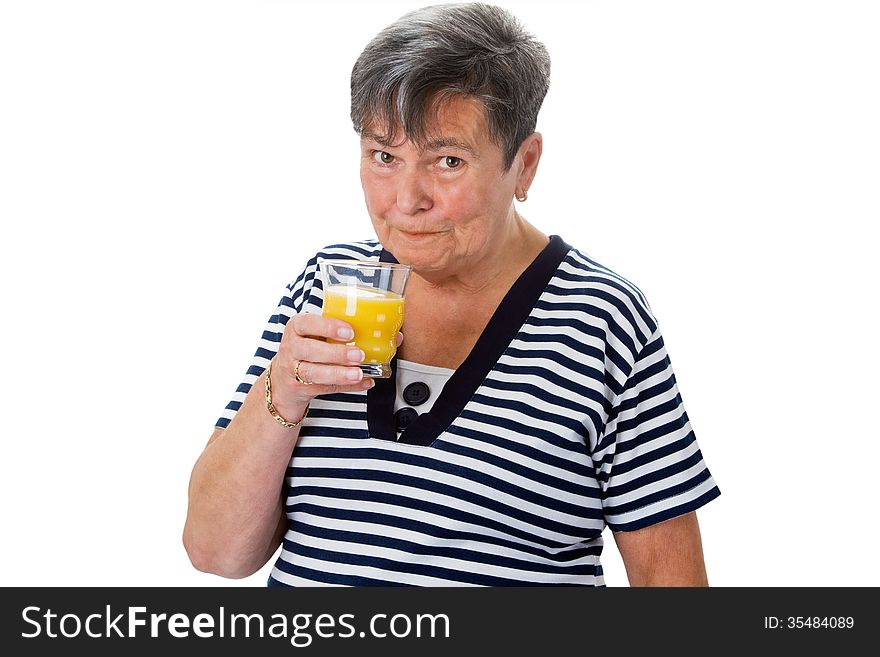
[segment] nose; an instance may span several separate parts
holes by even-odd
[[[429,209],[433,206],[432,191],[432,185],[429,173],[414,168],[407,171],[402,172],[398,180],[397,199],[397,205],[401,212],[407,215],[412,215]]]

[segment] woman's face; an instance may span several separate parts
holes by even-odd
[[[506,173],[503,169],[503,152],[490,139],[483,108],[474,101],[467,99],[454,99],[440,112],[431,143],[422,151],[408,141],[394,145],[382,142],[381,138],[365,134],[361,141],[361,179],[368,211],[379,241],[402,263],[411,264],[419,275],[455,275],[466,271],[504,245],[505,230],[512,224],[515,187],[522,165],[518,157]]]

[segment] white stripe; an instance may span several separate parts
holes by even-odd
[[[382,525],[382,537],[407,541],[435,549],[451,548],[469,550],[526,561],[550,567],[559,567],[560,561],[550,558],[549,554],[559,554],[584,547],[581,542],[575,542],[565,548],[549,552],[547,557],[492,543],[470,540],[442,538],[403,528],[390,525]],[[296,523],[303,523],[333,531],[363,533],[369,535],[376,533],[376,524],[372,522],[323,516],[307,512],[296,512],[290,533],[299,534]],[[296,496],[298,502],[318,504],[332,508],[349,508],[338,504],[339,500],[332,500],[335,504],[324,504],[324,500],[313,495]],[[574,560],[565,560],[565,564],[587,564],[594,563],[594,555],[586,555]],[[457,532],[465,533],[470,531],[461,526],[452,525]]]
[[[279,569],[276,565],[271,572],[271,576],[278,581],[290,586],[301,587],[315,587],[320,586],[324,587],[337,586],[345,586],[341,585],[327,583],[316,580],[307,579],[287,573]]]
[[[515,452],[478,439],[473,439],[457,434],[453,436],[447,434],[444,438],[445,441],[454,443],[474,450],[493,455],[513,463],[538,470],[544,474],[568,481],[574,487],[583,487],[596,490],[595,478],[578,475],[571,471],[552,465],[530,459]],[[533,441],[524,435],[519,442],[548,453],[555,450],[553,446],[543,441]],[[559,457],[582,468],[590,468],[593,463],[585,453],[582,460],[577,461],[571,458],[573,454],[569,452],[565,455]],[[581,496],[568,494],[570,502],[575,504],[581,502]],[[485,430],[484,426],[469,421],[475,429]],[[497,437],[499,432],[493,432]],[[463,421],[462,426],[468,421]]]
[[[602,521],[583,519],[575,526],[582,530],[579,535],[566,534],[547,528],[539,527],[518,518],[447,495],[387,482],[364,480],[345,481],[347,490],[379,492],[419,499],[429,503],[478,516],[535,536],[535,538],[562,544],[566,546],[582,541],[602,526]],[[475,524],[431,512],[413,508],[402,508],[398,505],[364,500],[348,500],[327,496],[321,502],[322,506],[403,517],[414,522],[422,522],[449,529],[458,529],[528,544],[517,536],[495,530],[479,524]],[[302,486],[313,486],[336,491],[336,487],[327,485],[328,479],[298,475],[295,480]],[[296,493],[286,497],[286,505],[292,505],[303,496]],[[533,547],[546,549],[535,541]]]
[[[686,448],[650,462],[624,473],[615,475],[614,480],[614,486],[623,485],[664,468],[684,461],[691,456],[698,450],[697,442],[691,442]],[[650,452],[650,449],[638,450],[640,455]],[[665,440],[660,444],[655,447],[659,447],[671,441]],[[626,461],[622,459],[618,463],[625,463]]]
[[[697,486],[679,495],[668,497],[656,502],[623,514],[608,515],[609,524],[618,525],[627,524],[640,521],[653,515],[659,514],[668,509],[683,505],[697,499],[717,486],[711,476]]]
[[[355,544],[356,548],[348,542],[320,538],[290,530],[286,537],[292,543],[317,549],[348,554],[355,554],[369,558],[386,559],[401,565],[405,570],[407,566],[431,566],[474,575],[494,577],[537,583],[552,583],[571,579],[568,573],[543,573],[508,567],[487,563],[437,555],[412,553],[397,549],[379,545]],[[592,557],[588,560],[578,560],[577,565],[587,562],[594,564],[596,560]],[[283,553],[295,559],[303,559],[286,551],[282,549]],[[346,569],[346,565],[334,563],[332,568],[342,567]],[[357,568],[374,568],[371,566],[357,566]]]
[[[703,463],[697,463],[686,470],[661,480],[647,484],[636,490],[616,496],[608,498],[606,502],[606,506],[613,507],[631,503],[645,497],[667,490],[692,479],[706,468]]]
[[[368,471],[399,474],[437,482],[494,500],[504,505],[541,517],[566,524],[577,526],[586,520],[554,510],[516,496],[489,485],[474,481],[465,477],[439,471],[429,467],[410,465],[388,460],[365,458],[341,459],[322,457],[294,457],[294,467],[300,469],[291,485],[309,476],[305,468],[340,468],[359,472]],[[520,488],[557,499],[564,493],[538,482],[487,463],[447,452],[442,452],[443,460],[448,463],[477,470],[482,473],[500,479]],[[351,486],[358,478],[345,479],[346,486]]]
[[[278,557],[291,564],[296,564],[311,569],[336,575],[342,575],[360,577],[366,577],[401,584],[426,587],[447,585],[451,583],[463,586],[478,586],[476,585],[450,582],[442,578],[391,571],[371,566],[361,566],[327,561],[293,554],[283,549]],[[354,549],[349,548],[349,553],[356,553]]]

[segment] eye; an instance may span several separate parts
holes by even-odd
[[[441,158],[440,163],[441,168],[451,169],[455,169],[460,167],[463,163],[463,159],[453,156],[445,156]]]
[[[385,165],[391,164],[395,160],[394,156],[386,152],[382,151],[373,151],[373,158],[377,163]]]

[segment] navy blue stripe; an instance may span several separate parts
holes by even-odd
[[[679,439],[663,445],[638,456],[632,457],[625,461],[621,461],[614,465],[613,474],[624,474],[632,470],[688,448],[696,439],[692,431]],[[632,450],[622,450],[617,453],[625,453]]]
[[[601,392],[585,387],[578,388],[581,392],[577,395],[566,397],[559,396],[530,383],[522,382],[514,382],[494,379],[490,377],[483,382],[483,388],[501,391],[503,393],[520,393],[541,401],[560,409],[566,409],[576,416],[589,418],[596,433],[600,430],[602,423],[601,415],[596,409],[578,402],[582,399],[593,401],[598,406],[604,406],[608,401]]]
[[[640,369],[641,370],[632,373],[628,380],[625,389],[630,390],[637,389],[649,379],[671,368],[671,365],[667,357]],[[646,359],[650,354],[643,354],[639,360],[640,362]],[[648,348],[652,351],[656,351],[651,344]]]
[[[317,396],[316,399],[336,404],[356,404],[365,407],[366,401],[366,395],[363,393],[334,393]]]
[[[316,408],[310,408],[308,412],[308,416],[313,419],[333,419],[353,421],[365,421],[366,417],[366,405],[361,401],[362,408],[358,410],[351,410]]]
[[[449,428],[448,433],[460,436],[498,447],[521,455],[526,458],[568,471],[574,476],[592,476],[592,470],[578,460],[587,453],[585,445],[567,441],[561,448],[571,453],[571,458],[552,455],[542,450],[540,444],[536,447],[526,443],[496,435],[490,431],[471,428],[456,424]],[[438,449],[449,450],[452,442],[441,437],[435,445]]]
[[[592,259],[577,249],[573,249],[566,261],[569,264],[573,267],[589,271],[593,271],[606,274],[621,282],[627,286],[631,293],[635,294],[644,306],[648,307],[647,301],[641,290],[629,280]],[[578,261],[578,257],[586,263]]]
[[[296,458],[297,465],[287,470],[288,475],[294,483],[297,477],[328,478],[337,478],[337,487],[345,485],[346,481],[356,482],[360,480],[397,484],[452,497],[521,521],[546,530],[569,535],[576,535],[582,531],[581,525],[573,525],[551,519],[464,489],[411,475],[362,469],[322,467],[311,467],[302,464],[302,459]],[[582,521],[598,520],[602,515],[599,509],[579,506],[544,497],[543,507],[549,511],[564,512]],[[450,506],[445,513],[451,517],[457,516],[458,511]]]
[[[525,424],[499,414],[493,414],[490,408],[488,411],[466,410],[462,412],[460,418],[484,425],[488,431],[494,428],[503,429],[514,434],[519,434],[543,441],[562,450],[580,453],[586,453],[586,445],[588,441],[588,433],[586,428],[578,422],[576,427],[570,428],[570,432],[576,436],[576,441],[558,432],[538,428],[529,424]],[[506,405],[498,404],[499,408],[511,403],[507,401]],[[459,425],[455,425],[456,431]]]
[[[340,482],[349,480],[355,482],[364,480],[405,485],[419,490],[430,491],[465,501],[536,526],[543,527],[559,533],[576,534],[579,526],[553,520],[472,491],[414,475],[363,469],[320,467],[308,465],[300,449],[297,449],[295,464],[286,471],[293,481],[298,477],[325,477],[338,478]],[[505,483],[504,487],[513,499],[531,503],[538,507],[567,515],[580,520],[595,520],[602,517],[597,508],[567,502],[529,491],[477,471],[460,468],[462,475],[467,481],[478,482],[491,489],[500,489],[499,483]]]
[[[598,497],[597,489],[586,487],[542,471],[533,465],[518,463],[486,451],[471,448],[451,442],[444,442],[443,451],[449,452],[493,465],[512,474],[516,474],[528,480],[578,496]],[[570,474],[572,463],[563,462],[563,466]],[[538,455],[540,459],[538,463],[547,464],[547,458],[542,458]]]
[[[528,418],[529,422],[535,420],[553,424],[566,428],[572,433],[586,438],[586,430],[584,426],[578,419],[541,409],[536,406],[515,399],[495,398],[480,394],[475,394],[472,399],[473,402],[495,409],[503,409],[518,413]],[[525,427],[522,423],[498,414],[495,419],[502,422],[499,426],[506,427]],[[542,431],[545,435],[553,436],[554,432]],[[483,411],[474,413],[486,417]],[[462,416],[467,412],[463,411]],[[536,431],[532,427],[531,431]]]
[[[411,509],[452,519],[461,524],[469,524],[498,532],[502,537],[470,532],[458,528],[450,530],[437,525],[405,517],[401,514],[394,515],[367,511],[354,512],[337,509],[332,513],[327,513],[326,509],[335,507],[324,507],[310,502],[317,515],[345,520],[373,520],[379,515],[383,520],[383,524],[439,538],[469,540],[513,549],[562,562],[576,557],[567,557],[571,545],[539,536],[531,532],[518,529],[507,522],[493,520],[483,515],[467,512],[419,498],[404,496],[387,492],[348,488],[297,485],[288,490],[288,495],[306,495],[350,501],[363,501],[385,504],[402,509]],[[601,528],[592,529],[583,528],[577,533],[583,542],[592,541],[600,535]],[[577,548],[576,552],[592,553],[592,548],[601,551],[601,546]],[[302,502],[288,503],[284,507],[289,511]],[[506,539],[502,536],[509,536],[520,541]]]
[[[319,256],[324,258],[349,259],[371,259],[377,256],[381,249],[379,243],[374,240],[366,240],[362,242],[340,243],[334,244],[326,247],[320,252]],[[358,258],[353,258],[346,254],[344,255],[337,252],[342,251],[348,252],[352,250],[362,256]]]
[[[630,361],[631,355],[627,356],[620,354],[612,345],[608,344],[606,332],[599,327],[587,324],[570,315],[566,317],[548,317],[544,318],[530,317],[525,324],[540,327],[554,327],[589,336],[601,340],[605,347],[605,352],[602,360],[611,362],[622,372],[629,373],[632,366]]]
[[[339,575],[324,571],[320,571],[289,563],[285,561],[280,556],[274,565],[277,569],[294,576],[313,581],[331,585],[344,586],[368,586],[401,587],[410,585],[398,583],[392,581],[353,575]],[[289,586],[273,578],[274,586]]]
[[[643,432],[637,434],[637,437],[633,437],[618,446],[617,453],[622,454],[642,446],[658,438],[665,436],[683,428],[687,420],[686,414],[683,411],[680,416],[664,424]]]
[[[633,410],[641,404],[646,404],[651,400],[667,393],[675,386],[675,382],[674,377],[670,374],[668,378],[644,389],[640,391],[638,396],[631,397],[623,401],[619,401],[617,406],[614,410],[613,415],[609,417],[609,422],[623,414]],[[675,399],[681,403],[680,395],[676,395]],[[617,431],[622,431],[619,424]]]
[[[632,480],[611,486],[606,491],[607,498],[613,498],[625,494],[678,475],[697,465],[702,462],[702,454],[696,449],[693,453],[674,462],[665,467],[647,472]],[[641,461],[643,465],[666,455],[673,454],[688,446],[681,443],[692,443],[692,440],[683,440],[655,451],[661,454],[652,453],[643,455],[633,461]],[[623,464],[625,468],[615,467],[611,473],[616,476],[631,471],[639,466],[628,462]]]
[[[284,540],[284,548],[290,553],[326,562],[376,568],[383,571],[439,578],[448,581],[484,586],[499,586],[528,585],[529,582],[516,579],[466,572],[444,567],[412,563],[404,563],[381,557],[369,556],[357,554],[348,554],[296,544]],[[595,565],[571,567],[570,572],[574,575],[595,576]]]
[[[526,542],[539,545],[551,551],[568,548],[569,544],[553,540],[515,527],[508,522],[491,519],[485,515],[473,513],[417,498],[388,493],[355,489],[326,488],[322,486],[297,486],[289,490],[290,497],[300,494],[314,494],[332,498],[386,503],[404,509],[411,509],[443,516],[463,524],[468,524],[498,532],[518,541],[477,534],[475,539],[484,542],[511,546],[522,551],[534,550],[539,556],[548,556],[547,552],[522,544]],[[295,509],[338,520],[373,522],[381,519],[381,524],[440,537],[460,537],[473,536],[468,532],[457,530],[450,534],[443,528],[407,517],[404,513],[388,514],[371,511],[359,511],[322,506],[315,503],[296,502],[284,504],[286,511],[291,512]],[[573,535],[582,536],[584,541],[593,540],[599,536],[601,529],[579,528]],[[601,513],[595,520],[601,521]]]
[[[483,551],[451,545],[428,545],[404,539],[387,536],[380,533],[369,533],[316,526],[297,519],[295,530],[300,533],[317,538],[399,550],[414,555],[421,555],[464,560],[475,564],[483,564],[521,570],[530,570],[537,573],[554,574],[573,572],[584,568],[585,564],[570,563],[589,555],[571,555],[569,562],[555,563],[539,563],[497,553],[490,549],[497,546],[484,546],[489,550]],[[467,539],[459,540],[459,536],[453,536],[454,542],[462,542]],[[594,566],[590,563],[589,568],[593,570]],[[483,542],[478,539],[478,544]]]
[[[605,508],[605,515],[619,515],[633,512],[641,508],[647,507],[653,504],[661,501],[679,496],[693,489],[710,478],[710,474],[707,468],[703,470],[684,482],[677,484],[630,502],[616,505],[607,505]]]
[[[635,342],[632,338],[615,320],[612,314],[600,308],[583,303],[574,302],[570,303],[545,300],[541,299],[535,304],[535,308],[544,311],[558,313],[582,313],[586,312],[607,324],[611,332],[622,344],[628,348],[633,358],[639,352],[642,345]]]
[[[271,351],[262,347],[257,349],[255,356],[268,360],[270,360],[276,355],[277,351]],[[261,370],[260,374],[263,372]]]
[[[720,489],[716,486],[711,489],[702,495],[677,506],[664,509],[657,513],[632,522],[627,523],[613,524],[609,523],[609,527],[614,531],[632,531],[644,528],[685,514],[695,510],[703,506],[720,495]]]
[[[365,428],[347,428],[316,425],[305,422],[301,425],[299,437],[317,437],[366,440],[369,439],[369,435]],[[298,457],[305,448],[301,446],[297,446],[295,453]]]
[[[555,276],[560,279],[581,284],[581,288],[601,289],[600,285],[609,287],[617,290],[624,294],[629,300],[644,324],[649,327],[649,332],[653,333],[657,327],[655,319],[648,312],[644,299],[635,294],[632,289],[622,284],[612,276],[605,276],[576,274],[560,269]],[[578,263],[567,260],[568,263],[575,267],[580,267]]]
[[[554,334],[540,333],[530,333],[521,331],[516,335],[515,340],[538,345],[546,345],[546,350],[554,352],[560,344],[565,346],[581,355],[586,359],[593,361],[603,362],[605,357],[603,352],[599,349],[571,336],[561,333]],[[533,349],[529,349],[529,353],[532,353]],[[562,353],[558,355],[562,358]],[[566,357],[571,362],[570,357]]]
[[[281,341],[283,334],[282,332],[275,332],[264,330],[261,336],[261,340],[277,343]]]
[[[560,297],[577,297],[577,303],[592,307],[592,303],[586,299],[594,298],[605,302],[615,308],[620,315],[634,331],[638,337],[640,342],[644,343],[654,330],[651,326],[653,322],[647,322],[649,331],[646,335],[640,327],[632,313],[631,306],[619,297],[602,289],[593,287],[570,288],[553,285],[548,285],[545,292]]]
[[[573,396],[587,395],[589,389],[579,384],[572,382],[570,378],[566,377],[562,371],[557,372],[550,369],[543,365],[526,365],[515,363],[499,362],[495,367],[495,371],[516,376],[527,377],[534,377],[540,380],[544,380],[558,387],[571,392]],[[592,396],[592,392],[588,393]]]
[[[550,361],[559,369],[564,369],[570,372],[576,373],[599,382],[602,382],[604,378],[604,369],[601,370],[584,363],[576,361],[558,352],[548,349],[521,349],[514,347],[508,347],[504,352],[504,356],[519,359],[524,363],[528,363],[531,360],[544,359]]]
[[[619,421],[617,425],[617,433],[622,434],[645,425],[649,422],[665,414],[670,413],[681,407],[681,399],[677,394],[676,396],[662,403],[658,403],[645,409],[634,417]],[[651,401],[656,401],[655,399],[647,398],[642,403],[646,405]],[[685,425],[682,421],[681,426]]]

